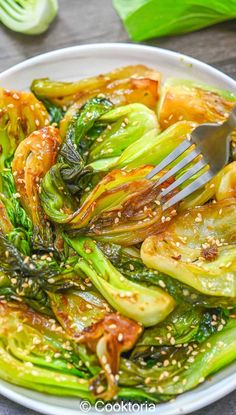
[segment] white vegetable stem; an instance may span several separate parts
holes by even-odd
[[[10,29],[14,31],[19,32],[30,35],[34,35],[39,34],[47,30],[50,24],[55,17],[57,13],[58,9],[58,0],[0,0],[0,21],[6,26]]]

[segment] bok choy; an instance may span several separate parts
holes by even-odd
[[[157,0],[113,0],[113,4],[120,16],[131,38],[136,41],[140,41],[155,37],[165,36],[179,34],[193,31],[227,20],[236,18],[236,4],[235,0],[228,2],[213,0],[207,2],[200,0],[191,0],[187,2],[182,0]]]
[[[166,401],[197,386],[214,373],[235,361],[236,271],[236,169],[234,132],[229,163],[206,185],[172,208],[163,213],[159,193],[178,177],[171,177],[159,187],[156,181],[166,173],[161,171],[149,181],[147,174],[192,133],[193,127],[204,122],[222,122],[235,104],[235,96],[229,92],[183,80],[167,80],[163,89],[159,89],[160,77],[157,71],[139,64],[118,69],[107,74],[68,83],[43,79],[32,82],[32,93],[0,89],[0,378],[10,383],[48,394],[86,399],[93,403],[97,400],[112,401],[118,398],[158,403]],[[16,9],[24,5],[20,0]],[[183,174],[190,165],[178,174]]]
[[[30,35],[36,35],[42,33],[47,30],[49,26],[54,19],[57,13],[58,9],[58,0],[13,0],[9,1],[1,0],[0,3],[0,22],[1,22],[10,29],[14,31],[19,32]]]

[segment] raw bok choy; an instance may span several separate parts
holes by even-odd
[[[0,0],[0,22],[2,23],[10,29],[14,31],[19,32],[30,35],[36,35],[42,33],[47,30],[49,26],[54,19],[57,13],[58,9],[58,0]]]
[[[191,0],[187,1],[179,0],[171,1],[173,0],[128,0],[113,0],[113,4],[120,16],[131,38],[136,41],[142,41],[154,37],[174,35],[193,31],[227,20],[236,18],[236,5],[235,0],[228,2],[213,0],[208,1],[207,4],[201,0]]]

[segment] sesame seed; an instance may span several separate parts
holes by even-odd
[[[54,356],[55,358],[59,358],[61,355],[62,354],[58,352],[54,354]]]
[[[30,362],[25,362],[24,365],[28,367],[33,367],[33,364]]]
[[[146,384],[150,383],[151,382],[151,378],[149,377],[147,377],[144,382]]]
[[[155,387],[151,387],[153,388],[150,388],[149,392],[151,393],[155,393],[156,392],[156,388]]]
[[[23,329],[23,325],[19,325],[17,328],[17,332],[21,332]]]
[[[199,213],[198,212],[196,219],[195,217],[195,222],[199,223],[202,222],[202,215]]]
[[[172,336],[172,338],[170,340],[171,345],[174,345],[176,341],[175,340]]]
[[[103,355],[101,359],[101,361],[104,365],[105,364],[107,363],[107,359],[105,355]]]
[[[96,390],[97,393],[99,394],[103,392],[104,391],[104,387],[102,385],[98,386],[98,388]]]
[[[15,92],[12,96],[15,100],[19,100],[20,98],[20,96],[16,93]]]

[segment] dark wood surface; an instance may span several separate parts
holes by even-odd
[[[80,44],[108,42],[130,42],[127,34],[123,28],[119,18],[112,7],[111,0],[59,0],[60,6],[59,15],[46,34],[35,37],[28,37],[14,33],[0,26],[0,72],[32,56],[59,48]],[[144,43],[177,51],[204,61],[216,67],[236,79],[236,21],[229,21],[204,30],[182,36],[150,40]],[[196,415],[236,415],[236,391],[225,398],[210,406],[194,413]],[[0,415],[37,415],[36,412],[26,409],[0,396]]]

